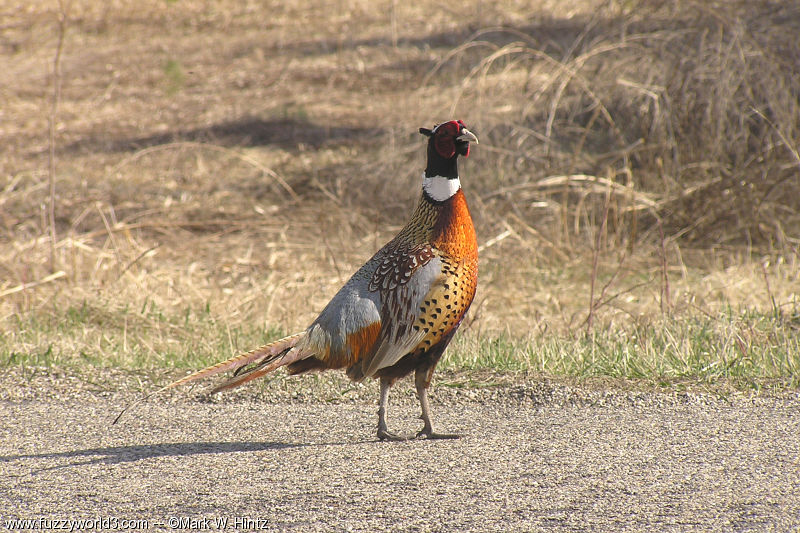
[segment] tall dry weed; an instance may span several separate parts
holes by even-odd
[[[478,111],[488,146],[500,147],[483,156],[497,180],[489,194],[513,204],[529,223],[546,228],[569,246],[575,235],[586,235],[582,242],[591,244],[593,228],[603,224],[605,178],[613,181],[618,192],[611,210],[623,240],[645,236],[657,243],[659,226],[673,239],[696,246],[757,245],[793,254],[800,242],[800,44],[800,6],[791,2],[751,1],[704,2],[643,0],[635,2],[611,2],[590,18],[578,20],[545,20],[527,26],[484,29],[446,56],[434,71],[445,72],[456,59],[471,66],[461,77],[462,87],[455,108],[467,101]],[[552,28],[563,30],[554,38]]]

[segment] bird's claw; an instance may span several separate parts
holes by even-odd
[[[399,442],[406,441],[410,440],[409,437],[390,432],[385,429],[379,429],[377,433],[378,439],[382,441],[390,441]]]
[[[380,428],[377,433],[378,440],[385,441],[401,442],[423,438],[431,440],[459,439],[461,435],[455,434],[437,433],[428,428],[424,428],[417,433],[414,437],[406,436],[391,432],[386,429]]]
[[[424,438],[433,440],[436,439],[459,439],[461,435],[455,434],[437,433],[428,428],[424,428],[416,434],[415,439]]]

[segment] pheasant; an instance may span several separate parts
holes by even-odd
[[[389,391],[395,382],[413,371],[423,426],[414,438],[458,438],[458,435],[437,433],[433,430],[427,393],[434,370],[470,306],[476,291],[478,260],[476,234],[459,179],[457,161],[459,156],[468,156],[471,142],[478,143],[476,136],[458,119],[418,130],[427,137],[427,164],[422,179],[422,195],[406,226],[351,277],[304,332],[292,335],[194,373],[170,384],[154,393],[229,370],[235,370],[233,377],[215,388],[212,393],[236,387],[282,367],[292,375],[314,370],[344,369],[351,380],[360,381],[367,377],[380,379],[377,437],[382,440],[404,440],[408,438],[389,431],[386,420]]]

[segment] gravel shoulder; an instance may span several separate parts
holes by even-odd
[[[730,396],[591,389],[517,379],[486,387],[445,386],[434,389],[434,416],[440,430],[461,432],[461,440],[384,443],[374,440],[376,401],[371,385],[331,400],[331,382],[282,379],[212,402],[181,393],[137,405],[117,426],[109,424],[124,405],[137,395],[125,387],[139,378],[123,375],[116,390],[108,379],[91,382],[85,377],[47,371],[25,376],[8,369],[0,377],[0,474],[0,514],[6,519],[94,519],[145,520],[148,529],[217,528],[227,518],[227,530],[369,531],[645,531],[787,531],[800,530],[800,400],[797,393],[755,396],[743,393]],[[391,405],[390,427],[408,433],[418,429],[417,408],[409,384],[401,383]],[[292,388],[310,386],[300,396]]]

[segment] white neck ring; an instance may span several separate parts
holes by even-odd
[[[461,186],[459,178],[452,179],[440,176],[435,176],[431,177],[423,176],[423,189],[428,195],[432,199],[439,202],[447,200],[457,193]]]

